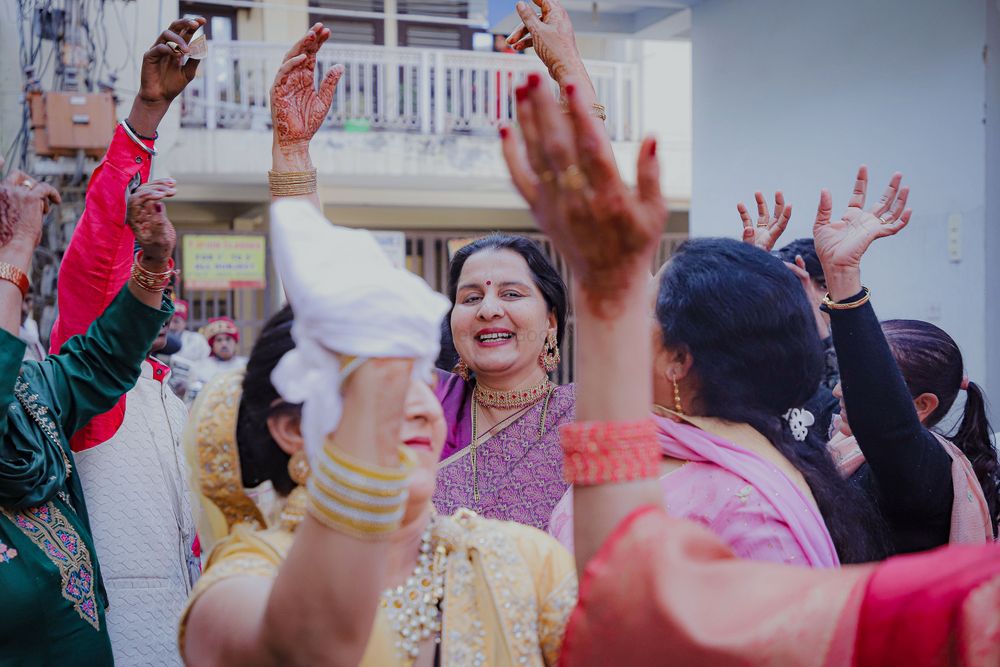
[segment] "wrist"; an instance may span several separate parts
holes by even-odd
[[[147,271],[154,273],[161,273],[169,270],[172,258],[170,254],[156,249],[143,249],[138,261],[139,265]]]
[[[862,288],[861,276],[859,267],[839,267],[824,271],[830,298],[835,301],[841,301],[852,297],[860,292]]]
[[[134,100],[133,105],[127,120],[137,133],[146,136],[155,136],[159,124],[169,108],[171,101],[143,98],[140,93]]]
[[[0,261],[11,265],[27,274],[30,270],[34,252],[34,248],[23,244],[19,244],[12,242],[0,248]]]
[[[275,143],[272,149],[272,170],[276,172],[307,171],[314,169],[309,152],[309,141],[282,145]]]

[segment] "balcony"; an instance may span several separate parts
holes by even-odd
[[[498,125],[512,120],[515,114],[513,90],[528,72],[544,69],[534,56],[371,46],[327,46],[318,54],[317,73],[320,77],[335,64],[344,64],[345,71],[323,129],[342,129],[352,132],[391,132],[443,136],[495,136]],[[287,48],[281,44],[244,42],[216,42],[200,68],[198,78],[185,91],[182,99],[181,126],[188,128],[270,131],[269,86]],[[637,142],[640,133],[638,67],[633,63],[591,62],[586,63],[600,100],[607,106],[609,132],[615,142]]]

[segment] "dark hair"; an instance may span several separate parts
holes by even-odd
[[[510,250],[520,255],[528,265],[534,283],[541,293],[549,309],[555,313],[557,324],[557,340],[562,343],[567,321],[567,288],[557,269],[544,253],[538,244],[526,237],[495,232],[469,243],[456,252],[449,265],[448,282],[448,297],[454,309],[459,281],[465,262],[472,256],[483,251]],[[450,329],[450,313],[446,320]],[[453,345],[449,334],[447,342]],[[447,356],[443,349],[442,358]]]
[[[288,495],[296,486],[289,476],[287,469],[290,456],[283,451],[274,440],[267,425],[267,418],[278,410],[300,411],[301,406],[284,403],[273,404],[281,398],[271,382],[271,373],[284,354],[295,347],[291,332],[294,317],[290,306],[286,305],[265,324],[253,348],[247,365],[237,421],[236,435],[243,482],[244,487],[254,487],[269,479],[279,495]]]
[[[893,355],[913,398],[929,392],[938,398],[938,407],[927,417],[925,425],[930,428],[938,424],[952,408],[962,384],[964,376],[964,364],[960,349],[950,335],[932,323],[916,320],[889,320],[882,323],[882,328]],[[1000,471],[984,394],[979,386],[970,381],[962,418],[956,432],[949,438],[969,459],[983,490],[989,508],[995,534],[1000,510]]]
[[[728,239],[697,239],[682,244],[663,272],[655,309],[665,345],[690,352],[699,389],[697,400],[706,415],[749,425],[766,437],[803,475],[814,496],[843,563],[864,562],[888,555],[885,527],[870,499],[857,487],[841,478],[827,452],[826,443],[813,433],[803,443],[795,440],[783,415],[790,409],[803,406],[818,389],[823,366],[823,353],[815,331],[815,320],[803,287],[779,259],[748,244]]]
[[[789,243],[773,253],[783,261],[794,264],[796,256],[801,256],[804,261],[806,270],[811,278],[815,281],[825,285],[825,275],[812,238],[800,238]]]

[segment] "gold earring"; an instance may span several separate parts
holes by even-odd
[[[561,361],[561,357],[555,332],[550,330],[547,336],[539,357],[539,363],[547,373],[552,373],[557,369]]]
[[[281,512],[280,517],[282,528],[292,533],[305,517],[307,509],[308,494],[306,484],[311,472],[309,462],[304,450],[299,450],[293,454],[288,463],[288,475],[297,486],[291,491]]]
[[[469,381],[470,377],[470,370],[464,360],[460,356],[458,361],[453,368],[452,372],[460,377],[467,382]]]
[[[676,380],[672,380],[673,384],[674,402],[674,409],[676,413],[683,415],[684,413],[678,384]]]

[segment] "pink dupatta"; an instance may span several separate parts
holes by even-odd
[[[784,521],[805,555],[810,567],[838,567],[840,563],[834,544],[818,508],[784,472],[758,455],[731,442],[694,426],[654,414],[663,455],[681,460],[712,463],[744,479],[765,497]]]
[[[950,528],[949,543],[956,544],[983,544],[994,541],[993,529],[988,506],[980,484],[971,463],[959,448],[941,435],[931,431],[952,460],[951,472],[954,496]],[[865,458],[855,437],[845,435],[838,431],[827,445],[840,474],[845,478],[852,476],[864,462]]]

